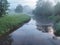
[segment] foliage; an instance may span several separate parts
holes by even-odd
[[[18,5],[15,10],[16,13],[20,13],[23,12],[23,8],[22,5]]]
[[[56,31],[55,33],[57,34],[60,35],[60,2],[57,2],[57,4],[53,6],[52,3],[49,1],[48,0],[45,1],[45,0],[38,0],[35,10],[33,10],[33,13],[36,16],[36,19],[38,17],[40,21],[40,18],[41,18],[41,20],[43,19],[41,17],[45,18],[47,20],[48,18],[51,19],[51,21],[53,21],[54,22],[54,27],[55,27]],[[46,18],[47,18],[47,19]]]
[[[36,9],[32,12],[36,15],[43,16],[47,17],[51,15],[52,15],[52,6],[50,2],[48,1],[44,2],[46,1],[42,1],[40,0],[37,2],[37,6]]]
[[[8,8],[9,5],[7,0],[0,0],[0,17],[5,14],[7,13],[5,12],[9,9]]]
[[[60,36],[60,16],[58,15],[53,15],[49,17],[54,23],[55,33],[56,36]]]
[[[53,15],[48,17],[51,19],[54,23],[56,23],[60,22],[60,16],[58,15]]]
[[[54,7],[54,13],[52,14],[55,14],[51,16],[48,18],[52,19],[53,22],[54,20],[54,24],[55,30],[56,30],[55,35],[60,36],[60,2],[58,2]]]
[[[56,31],[55,34],[56,36],[60,36],[60,22],[58,23],[56,23],[55,26]]]
[[[58,2],[54,7],[54,14],[56,15],[60,15],[60,2]]]

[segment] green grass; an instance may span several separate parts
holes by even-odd
[[[7,15],[3,17],[0,17],[0,35],[3,34],[7,33],[8,32],[12,29],[22,24],[30,19],[30,17],[24,14],[19,14],[21,15]]]

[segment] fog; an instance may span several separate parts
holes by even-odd
[[[36,6],[36,2],[39,0],[8,0],[8,1],[10,4],[10,8],[14,8],[13,9],[19,4],[20,4],[24,6],[24,5],[28,5],[30,8],[34,9]],[[50,0],[48,1],[52,2],[55,6],[56,2],[59,2],[59,0]],[[47,0],[43,0],[45,1]]]
[[[56,10],[58,9],[59,11],[58,7],[59,7],[59,2],[58,4],[59,0],[38,0],[36,6],[35,10],[33,12],[35,16],[35,18],[37,21],[37,23],[38,21],[40,25],[43,24],[45,25],[48,24],[52,25],[54,23],[50,18],[50,16],[55,15],[57,11],[58,12],[60,12]],[[57,4],[58,6],[56,6]],[[59,15],[59,14],[58,13],[58,15]]]
[[[35,8],[36,2],[38,0],[8,0],[8,1],[10,4],[10,8],[14,8],[19,4],[24,5],[22,6],[27,5],[31,8]]]
[[[37,5],[37,3],[39,0],[8,0],[10,6],[9,6],[9,9],[13,10],[9,12],[13,12],[17,5],[21,4],[23,6],[24,9],[23,10],[24,10],[24,12],[27,11],[28,13],[31,11],[32,12],[32,10],[34,10],[36,8]],[[49,2],[51,2],[51,5],[56,5],[57,2],[59,2],[59,0],[48,0]],[[42,1],[47,1],[47,0],[42,0]],[[42,2],[41,2],[42,3]],[[27,7],[26,6],[27,6]],[[29,11],[29,12],[28,11]]]
[[[50,45],[48,44],[53,45],[54,44],[59,45],[57,44],[58,42],[59,44],[60,40],[56,40],[56,36],[60,36],[60,1],[58,0],[7,0],[9,1],[5,0],[0,0],[0,18],[1,16],[0,21],[0,37],[3,36],[1,37],[5,37],[0,40],[0,45]],[[20,28],[19,29],[14,31],[15,28],[16,30],[19,26],[20,24]],[[12,33],[10,34],[9,35],[10,29]],[[3,34],[7,33],[7,35],[6,36]],[[24,26],[24,22],[26,22],[25,24]],[[55,43],[56,41],[57,43]]]

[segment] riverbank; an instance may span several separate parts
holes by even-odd
[[[30,19],[30,17],[24,14],[19,14],[21,15],[7,15],[3,17],[0,18],[0,36],[7,34],[14,31],[15,30],[21,26],[25,23],[29,21]]]

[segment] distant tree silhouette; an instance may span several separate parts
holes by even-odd
[[[43,16],[48,16],[52,15],[52,7],[51,2],[47,1],[46,2],[44,1],[39,0],[37,3],[37,5],[34,11],[32,12],[36,15]]]
[[[22,13],[23,12],[23,8],[22,5],[18,5],[15,10],[16,13]]]
[[[60,15],[60,2],[58,2],[54,7],[54,14],[56,15]]]

